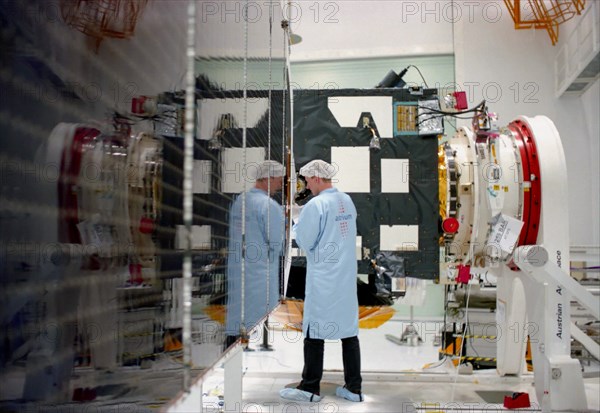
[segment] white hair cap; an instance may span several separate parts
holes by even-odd
[[[335,167],[332,165],[322,160],[318,159],[310,162],[302,167],[299,172],[301,176],[308,177],[317,177],[327,179],[332,179],[336,172]]]
[[[251,178],[257,179],[265,179],[271,177],[281,177],[285,175],[285,167],[280,163],[276,161],[271,160],[267,160],[259,164],[255,164],[248,168],[248,171]]]

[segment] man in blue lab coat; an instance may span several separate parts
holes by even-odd
[[[306,178],[307,187],[314,196],[302,209],[294,227],[296,242],[305,251],[307,258],[307,270],[303,322],[304,346],[304,365],[302,380],[297,388],[285,388],[280,391],[281,397],[291,400],[317,402],[321,400],[320,385],[323,369],[324,339],[342,339],[345,386],[337,388],[336,394],[340,397],[357,402],[364,401],[361,389],[362,380],[360,370],[360,349],[358,337],[358,315],[356,237],[357,233],[356,225],[357,211],[350,197],[332,186],[332,179],[335,174],[335,168],[330,164],[321,160],[313,160],[300,169],[300,174]]]
[[[269,196],[282,188],[284,166],[273,160],[246,167],[256,180],[253,188],[237,197],[233,203],[230,210],[229,231],[228,265],[227,269],[228,287],[227,313],[226,322],[227,346],[231,344],[239,337],[241,330],[249,331],[278,304],[279,296],[279,259],[283,249],[284,227],[284,216],[282,207]],[[245,258],[242,260],[242,207],[245,195]],[[244,313],[242,317],[242,262],[244,266]]]

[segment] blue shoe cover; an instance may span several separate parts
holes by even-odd
[[[319,395],[315,394],[295,388],[285,388],[281,389],[279,393],[282,398],[290,400],[306,402],[318,402],[323,398]]]
[[[364,399],[362,393],[357,394],[350,391],[347,388],[343,387],[338,387],[336,390],[336,394],[337,396],[353,402],[360,402],[364,401]]]

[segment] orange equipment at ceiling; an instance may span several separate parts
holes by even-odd
[[[61,14],[66,24],[93,38],[96,42],[96,49],[98,49],[100,43],[105,37],[116,38],[128,38],[133,35],[139,15],[147,5],[148,0],[60,0],[60,6]]]
[[[515,29],[528,29],[532,28],[539,29],[546,29],[554,46],[557,43],[559,34],[559,25],[580,14],[585,6],[585,0],[527,0],[522,2],[519,0],[504,0],[515,24]]]

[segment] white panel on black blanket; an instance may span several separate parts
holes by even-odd
[[[418,233],[419,227],[416,225],[391,225],[393,226],[384,225],[380,227],[380,249],[383,251],[418,251],[419,240]]]
[[[409,193],[409,159],[381,159],[381,193]]]
[[[335,167],[336,173],[332,181],[335,187],[343,192],[354,193],[370,193],[370,155],[368,146],[362,147],[331,147],[331,164]]]
[[[212,161],[208,160],[193,160],[193,173],[192,190],[194,194],[208,194],[211,192],[212,172]]]
[[[264,147],[255,147],[251,148],[246,148],[245,165],[244,162],[244,148],[225,148],[222,153],[222,159],[223,163],[222,170],[222,192],[227,193],[240,193],[253,187],[255,182],[254,175],[259,164],[264,161],[266,152]]]
[[[215,131],[222,127],[224,122],[226,127],[233,127],[242,128],[244,119],[244,100],[240,98],[232,98],[228,99],[204,99],[198,101],[197,117],[198,121],[197,134],[197,139],[208,140],[212,138]],[[268,98],[253,98],[247,100],[247,127],[251,128],[255,126],[268,109]]]
[[[356,127],[361,120],[360,115],[364,112],[370,112],[380,134],[381,138],[393,138],[393,133],[392,129],[393,123],[393,107],[392,96],[333,96],[328,98],[328,107],[341,127]]]

